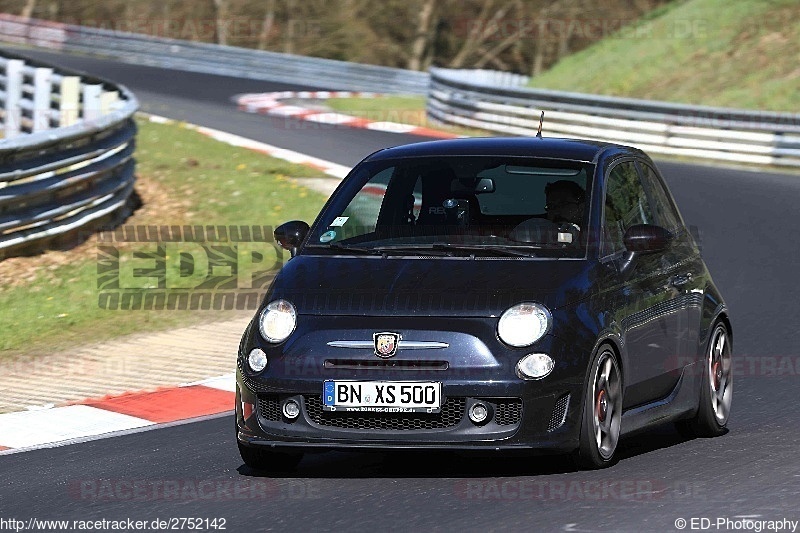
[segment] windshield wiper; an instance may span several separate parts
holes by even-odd
[[[513,247],[498,245],[477,245],[446,243],[435,243],[431,246],[435,249],[440,249],[473,252],[488,252],[500,255],[522,257],[536,257],[536,254],[532,252],[530,246],[523,250]]]
[[[344,244],[337,242],[332,242],[326,246],[314,245],[316,247],[338,250],[360,254],[371,255],[382,255],[382,253],[379,249],[371,247],[366,247]]]
[[[385,254],[414,252],[421,253],[439,252],[445,255],[452,255],[453,252],[469,252],[473,256],[476,252],[485,253],[492,253],[505,256],[528,257],[536,257],[532,253],[503,246],[491,245],[476,245],[445,243],[433,243],[427,244],[375,247],[375,249]]]
[[[385,255],[402,254],[408,254],[412,253],[420,255],[432,255],[444,257],[449,257],[453,256],[453,252],[445,249],[436,249],[429,245],[415,245],[413,246],[393,246],[381,247],[380,249]]]
[[[315,248],[321,248],[365,255],[389,255],[409,253],[419,253],[447,256],[452,256],[454,252],[469,252],[471,256],[476,254],[483,255],[496,255],[516,257],[537,257],[531,250],[532,247],[528,246],[523,250],[518,247],[513,247],[497,245],[477,245],[446,243],[436,243],[412,245],[402,245],[367,247],[345,244],[337,242],[333,242],[327,245],[311,245]]]

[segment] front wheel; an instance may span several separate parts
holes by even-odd
[[[694,418],[681,421],[677,424],[678,429],[685,437],[714,437],[724,433],[729,418],[732,400],[732,355],[730,335],[727,328],[723,322],[717,322],[714,328],[709,343],[704,361],[702,382],[698,410]]]
[[[584,395],[584,405],[580,436],[580,445],[574,456],[579,467],[591,469],[604,468],[615,463],[615,454],[620,435],[622,412],[622,377],[614,350],[608,345],[603,345],[599,349],[591,367]]]

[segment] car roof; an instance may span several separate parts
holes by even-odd
[[[440,156],[482,156],[505,155],[573,160],[587,162],[596,162],[601,153],[607,150],[614,152],[644,155],[640,150],[626,146],[592,140],[530,137],[486,137],[484,138],[465,138],[420,142],[380,150],[369,156],[367,160],[378,160],[413,157]]]

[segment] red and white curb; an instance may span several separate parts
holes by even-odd
[[[283,117],[329,125],[340,125],[349,127],[396,133],[410,134],[443,139],[459,138],[458,135],[429,128],[388,121],[375,121],[340,113],[315,110],[300,106],[283,104],[280,100],[291,99],[318,99],[341,98],[373,98],[383,96],[375,93],[352,92],[342,91],[282,91],[284,92],[255,93],[239,95],[233,98],[241,111]]]
[[[65,407],[44,408],[4,414],[0,414],[0,454],[85,441],[107,435],[208,416],[232,412],[235,400],[235,373],[171,388],[163,388],[150,392],[129,393],[97,399],[87,399]]]
[[[150,122],[165,124],[176,124],[187,129],[192,130],[229,145],[243,148],[264,154],[279,159],[317,169],[331,176],[341,179],[345,177],[349,171],[348,167],[298,152],[278,147],[212,128],[182,122],[156,115],[144,114]]]

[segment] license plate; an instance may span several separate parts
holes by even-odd
[[[395,382],[373,381],[325,381],[323,387],[323,408],[327,411],[398,413],[413,412],[436,413],[440,412],[441,404],[441,382]]]

